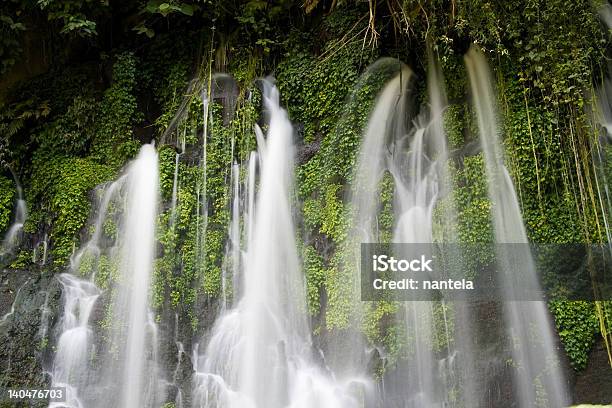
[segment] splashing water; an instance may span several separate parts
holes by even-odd
[[[89,324],[89,319],[95,303],[101,293],[93,283],[81,280],[70,274],[65,273],[60,275],[59,279],[63,287],[64,306],[61,327],[62,334],[57,342],[52,378],[53,387],[66,387],[66,403],[51,403],[49,407],[84,407],[78,395],[79,390],[83,390],[88,386],[91,379],[90,355],[93,348],[93,331]]]

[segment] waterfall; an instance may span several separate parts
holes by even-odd
[[[429,144],[434,144],[436,132],[426,132],[428,128],[418,126],[413,135],[407,158],[402,152],[401,145],[394,148],[396,152],[390,164],[390,170],[395,182],[396,207],[395,211],[396,221],[393,242],[400,243],[429,243],[433,242],[432,231],[433,208],[438,194],[438,182],[436,163],[432,154],[427,152],[428,144],[424,138],[427,136]],[[412,391],[405,396],[409,400],[405,403],[410,407],[431,406],[441,406],[438,400],[444,396],[436,392],[435,383],[437,360],[432,352],[433,334],[433,302],[425,301],[404,302],[406,327],[408,331],[413,333],[414,353],[408,368],[409,387]],[[441,153],[439,158],[444,159],[446,155]]]
[[[398,152],[391,162],[390,171],[394,178],[396,202],[395,215],[397,220],[392,242],[401,243],[432,243],[432,217],[433,207],[437,197],[437,180],[434,163],[427,155],[424,141],[425,127],[418,127],[414,133],[407,158]],[[414,353],[410,358],[406,387],[411,391],[404,395],[407,407],[442,406],[435,401],[441,396],[436,393],[434,381],[436,362],[432,349],[433,303],[428,301],[415,301],[413,302],[404,302],[404,308],[406,327],[409,333],[413,333]],[[407,172],[401,172],[405,159],[407,166]],[[401,145],[395,148],[401,151]],[[406,180],[404,173],[409,175]]]
[[[69,273],[61,274],[59,278],[63,288],[63,311],[56,351],[50,375],[54,386],[66,387],[67,399],[65,403],[51,403],[50,407],[65,407],[78,408],[115,406],[123,408],[155,406],[157,399],[157,370],[156,356],[157,330],[149,311],[149,296],[155,252],[155,233],[159,191],[157,153],[152,145],[144,145],[136,159],[129,164],[124,175],[106,187],[100,203],[92,237],[72,258]],[[110,302],[107,312],[110,319],[103,325],[106,332],[98,333],[99,322],[91,321],[101,295],[105,295],[105,302]],[[116,222],[118,231],[115,237],[106,236],[104,225],[110,221]],[[104,337],[108,344],[99,351],[99,337]],[[103,366],[94,368],[91,363],[94,358]],[[98,288],[95,283],[110,287],[110,291]],[[119,211],[120,218],[114,217],[115,211]],[[88,276],[87,281],[78,276]]]
[[[202,181],[197,190],[197,207],[198,209],[197,222],[196,245],[199,263],[204,264],[206,255],[205,251],[206,245],[206,234],[208,226],[208,208],[207,185],[207,177],[208,167],[207,163],[208,135],[209,119],[211,123],[212,114],[210,110],[210,100],[208,90],[204,89],[201,96],[203,108],[203,124],[202,147],[202,156],[200,165],[202,173]]]
[[[407,90],[412,78],[411,70],[396,59],[387,58],[378,61],[370,67],[356,88],[363,86],[369,75],[395,74],[387,83],[378,96],[368,121],[357,156],[349,198],[349,233],[347,239],[338,250],[343,252],[343,263],[339,265],[341,278],[332,284],[338,285],[335,289],[346,299],[349,327],[342,327],[331,331],[326,359],[337,377],[350,381],[355,378],[369,378],[368,366],[374,353],[368,345],[360,330],[364,318],[365,306],[360,297],[359,254],[361,243],[378,242],[379,237],[377,220],[380,208],[380,185],[385,169],[385,160],[389,137],[402,132],[404,118],[397,117],[394,113],[396,109],[403,112],[406,101]],[[370,380],[365,380],[363,392],[368,388]],[[374,395],[365,395],[369,401]]]
[[[185,351],[184,344],[179,339],[179,317],[178,313],[175,313],[174,318],[174,331],[173,340],[177,350],[176,361],[172,376],[172,382],[168,385],[172,387],[176,390],[176,394],[174,402],[174,408],[183,408],[184,405],[183,400],[183,394],[180,379],[181,369],[183,368],[185,357]]]
[[[178,181],[179,165],[180,153],[177,152],[175,155],[175,162],[173,179],[173,183],[171,199],[171,203],[170,224],[174,229],[176,221],[176,212],[178,193],[178,187],[179,189]]]
[[[153,390],[148,389],[143,380],[155,369],[153,361],[147,361],[149,349],[157,346],[149,342],[154,330],[149,314],[149,290],[151,283],[155,243],[155,227],[159,195],[157,154],[153,146],[145,145],[128,172],[126,211],[121,253],[121,282],[114,307],[115,322],[127,322],[127,328],[118,328],[115,334],[117,340],[125,343],[124,355],[120,360],[123,366],[122,371],[121,407],[125,408],[150,406],[142,396],[151,394]]]
[[[59,278],[63,288],[62,295],[64,299],[63,312],[61,323],[61,335],[57,342],[54,364],[52,372],[52,383],[54,387],[66,387],[66,403],[51,403],[49,407],[61,407],[65,406],[80,408],[85,407],[79,396],[79,392],[84,390],[89,385],[91,369],[89,357],[93,350],[93,331],[88,322],[95,303],[101,293],[93,283],[79,279],[71,274],[63,273]]]
[[[247,225],[253,226],[245,257],[242,294],[234,309],[226,311],[215,324],[205,354],[196,357],[193,399],[193,407],[269,408],[290,407],[358,407],[357,402],[346,389],[345,385],[336,383],[330,374],[319,368],[312,358],[314,354],[306,312],[304,284],[296,248],[292,209],[293,169],[293,129],[286,112],[280,107],[278,90],[268,81],[264,81],[264,103],[269,116],[269,128],[263,145],[259,146],[261,161],[259,190]]]
[[[358,237],[357,242],[377,242],[379,237],[376,222],[379,209],[379,185],[383,175],[385,151],[389,138],[397,134],[403,134],[405,117],[398,117],[395,112],[405,112],[405,95],[412,73],[405,65],[400,71],[385,87],[378,98],[365,131],[357,160],[351,203],[352,213],[352,227]]]
[[[597,190],[597,196],[601,212],[607,240],[609,249],[612,253],[612,229],[610,225],[612,214],[612,194],[606,173],[603,169],[604,166],[610,159],[606,157],[606,151],[612,148],[612,63],[608,60],[607,67],[607,71],[601,85],[596,88],[596,115],[595,120],[604,130],[602,134],[592,150],[593,162],[595,169],[594,174]],[[600,17],[610,31],[612,28],[612,7],[609,3],[601,6],[599,11]]]
[[[18,244],[24,224],[27,218],[27,206],[23,196],[22,188],[15,175],[17,198],[15,209],[14,221],[9,228],[0,247],[0,255],[4,255],[12,252]]]
[[[241,251],[240,256],[240,267],[244,264],[248,247],[248,243],[252,241],[255,200],[255,188],[257,171],[259,160],[259,155],[255,152],[251,152],[249,156],[247,171],[247,176],[245,180],[244,194],[245,194],[244,200],[243,221],[243,237],[245,250]],[[243,281],[241,273],[242,268],[234,269],[235,274],[233,277],[233,294],[234,300],[239,299],[241,295],[243,286]]]
[[[93,352],[93,330],[89,320],[94,305],[100,294],[100,290],[94,284],[100,253],[100,240],[108,206],[124,178],[120,178],[105,189],[100,203],[92,237],[71,259],[70,273],[61,274],[59,279],[62,285],[63,313],[60,322],[60,332],[51,372],[52,386],[66,387],[66,402],[61,404],[57,403],[51,403],[50,408],[67,406],[73,408],[84,408],[83,397],[89,386],[91,369],[88,356]],[[97,260],[92,265],[91,275],[88,281],[79,278],[82,261],[90,258]]]
[[[429,107],[415,120],[412,131],[408,132],[405,125],[409,114],[404,97],[396,103],[389,103],[385,95],[389,88],[397,85],[391,82],[383,92],[374,110],[382,109],[388,115],[386,133],[378,138],[378,143],[389,143],[387,168],[393,179],[395,188],[394,197],[394,212],[395,224],[392,239],[394,243],[414,243],[427,244],[433,242],[433,209],[440,195],[449,192],[450,182],[446,169],[448,155],[446,138],[442,124],[442,116],[446,103],[442,76],[432,55],[430,55],[428,70],[428,85]],[[447,388],[443,389],[443,381],[452,376],[448,361],[440,361],[433,351],[434,306],[445,310],[445,305],[430,301],[405,301],[403,305],[403,322],[407,330],[409,347],[413,351],[407,359],[399,362],[399,368],[390,379],[390,385],[384,398],[405,407],[440,406],[447,402],[451,385],[446,384]],[[443,211],[441,222],[445,225],[455,220],[454,211]],[[372,116],[369,129],[377,118]],[[367,151],[365,139],[362,153]],[[438,239],[450,239],[454,237],[438,237]]]
[[[222,270],[222,306],[224,309],[228,307],[228,293],[231,294],[230,299],[232,300],[236,298],[236,286],[240,271],[241,260],[242,256],[241,252],[240,221],[240,183],[239,179],[240,171],[240,167],[236,162],[231,166],[230,181],[232,187],[230,219],[228,230],[228,239],[226,247],[224,263]],[[231,285],[228,290],[228,284],[231,280]]]
[[[496,109],[496,102],[491,75],[485,57],[473,47],[465,57],[474,104],[478,119],[478,127],[485,163],[495,240],[498,244],[497,255],[500,285],[509,299],[517,299],[516,280],[518,274],[525,281],[521,284],[531,288],[538,287],[538,279],[533,258],[527,245],[528,241],[515,189],[509,174],[504,164],[504,155]],[[553,331],[546,303],[542,301],[508,301],[503,304],[507,333],[512,341],[512,356],[516,366],[515,379],[518,391],[516,396],[521,407],[545,406],[552,407],[568,406],[569,399],[553,340]],[[514,246],[502,244],[524,244]]]
[[[257,152],[251,152],[249,157],[248,166],[248,175],[246,181],[246,207],[244,225],[245,223],[245,240],[247,243],[251,241],[253,228],[253,221],[255,193],[255,182],[257,165],[259,158]]]
[[[45,265],[46,263],[48,247],[48,236],[46,233],[41,241],[37,242],[33,249],[32,254],[32,263],[38,263],[41,265]]]
[[[45,299],[43,304],[41,307],[40,321],[40,325],[38,333],[38,336],[41,342],[41,345],[48,340],[47,336],[49,325],[49,319],[51,312],[49,306],[49,291],[45,291]]]

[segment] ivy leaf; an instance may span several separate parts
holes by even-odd
[[[161,14],[165,17],[171,12],[171,8],[170,4],[167,3],[163,3],[159,5],[158,9]]]

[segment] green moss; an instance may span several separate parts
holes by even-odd
[[[484,157],[480,153],[474,156],[464,157],[461,161],[461,166],[457,166],[454,162],[449,163],[449,173],[452,179],[453,192],[451,196],[446,197],[436,206],[435,213],[439,219],[441,217],[440,212],[447,208],[451,208],[456,211],[456,226],[450,229],[435,231],[439,234],[450,234],[457,243],[463,244],[462,249],[463,254],[461,262],[461,267],[464,272],[463,276],[475,277],[475,273],[481,265],[486,264],[492,259],[492,255],[487,246],[473,245],[494,242],[491,218],[491,203],[488,197],[488,189],[485,174]]]
[[[433,326],[432,331],[432,342],[431,347],[433,351],[437,353],[446,352],[452,349],[454,341],[455,324],[453,303],[435,302],[432,305]]]
[[[444,130],[448,140],[449,150],[461,148],[464,144],[464,135],[463,122],[462,118],[465,114],[464,105],[454,104],[447,107],[443,114]]]

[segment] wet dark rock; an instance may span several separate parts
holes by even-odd
[[[298,146],[298,149],[296,159],[296,165],[302,165],[308,161],[320,150],[321,140],[317,140],[312,143]]]
[[[5,269],[0,272],[0,335],[0,386],[4,388],[42,388],[49,385],[49,379],[44,373],[48,366],[51,343],[49,339],[52,328],[58,318],[60,291],[60,283],[51,275],[36,268],[32,270],[23,270]],[[48,329],[46,333],[41,332],[41,318],[48,292],[47,314]]]
[[[576,374],[576,381],[574,389],[574,401],[585,404],[612,404],[612,371],[603,339],[599,339],[589,355],[589,361],[586,368]]]

